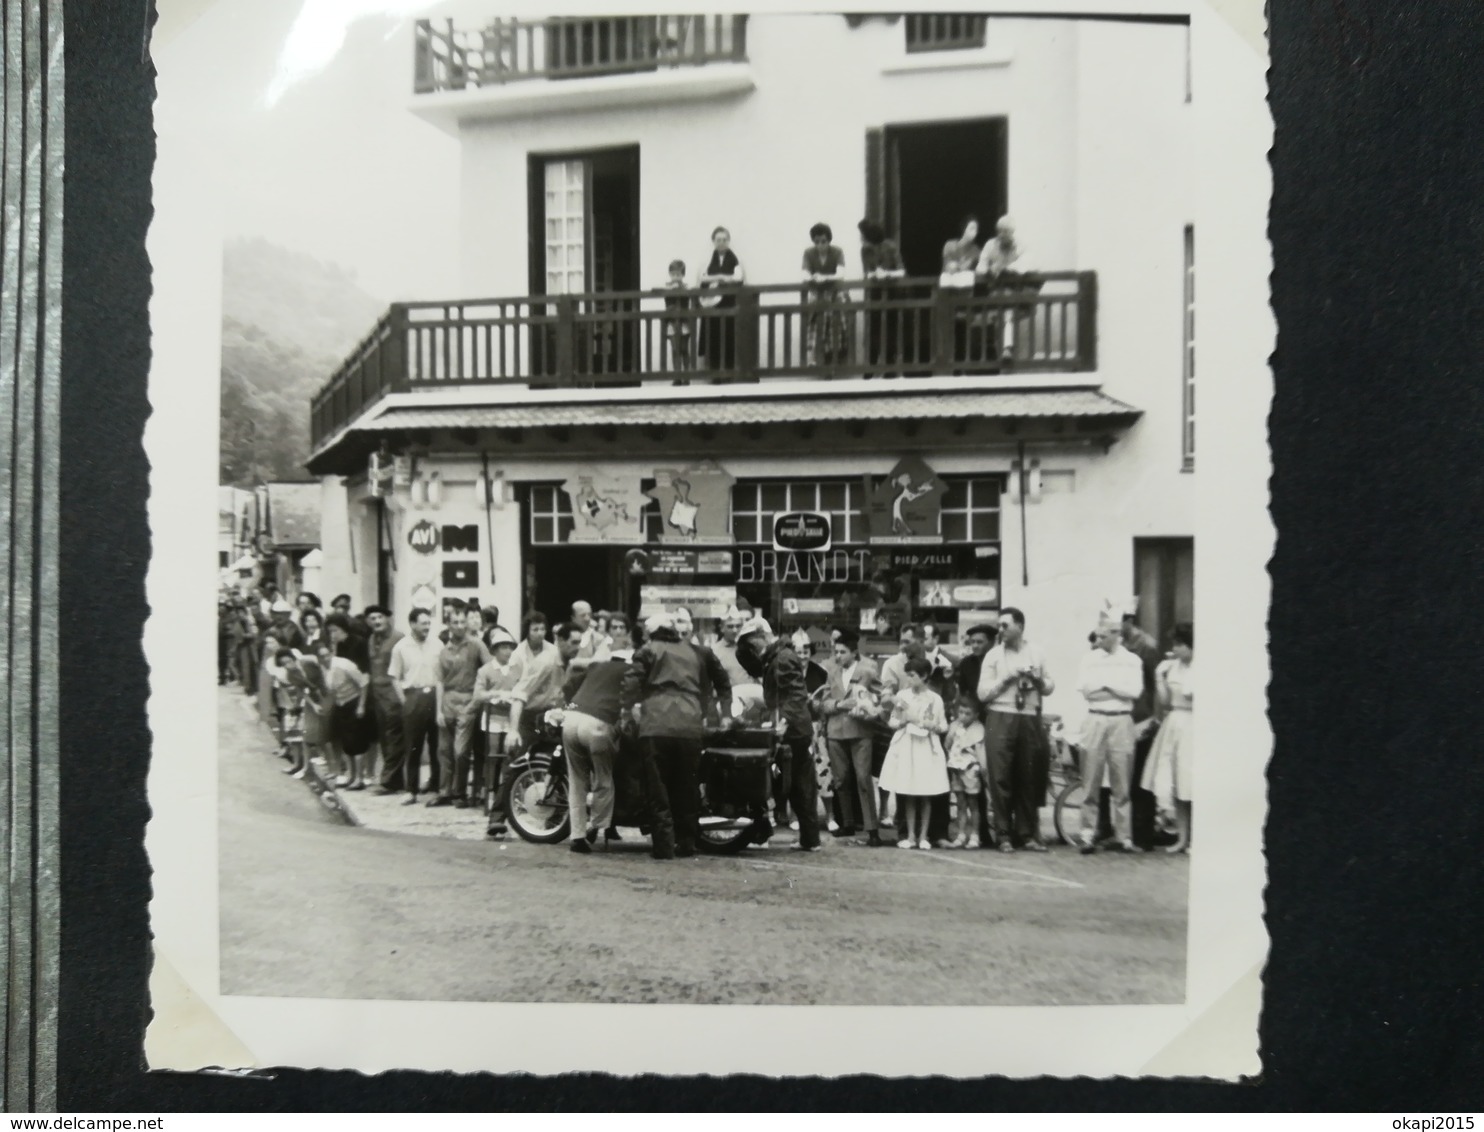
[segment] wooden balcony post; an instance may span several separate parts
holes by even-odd
[[[932,367],[934,372],[941,374],[950,373],[961,360],[955,358],[956,346],[956,332],[957,292],[938,286],[934,292],[932,339]]]
[[[1078,345],[1077,372],[1088,372],[1097,370],[1097,317],[1098,293],[1096,272],[1087,271],[1078,274]]]
[[[380,368],[381,388],[386,391],[405,391],[410,387],[411,370],[408,354],[409,321],[407,307],[403,304],[392,304],[387,315],[387,338],[381,349],[382,361]]]
[[[755,289],[745,287],[738,293],[735,321],[736,350],[735,359],[738,377],[744,380],[753,381],[758,379],[759,336],[758,332],[760,312],[759,294]]]
[[[746,25],[748,16],[744,15],[732,16],[732,31],[733,39],[731,57],[733,61],[745,61],[747,57],[746,52]]]
[[[554,376],[558,384],[571,385],[575,383],[575,340],[577,328],[575,316],[575,302],[569,294],[556,297],[555,356],[555,369]]]

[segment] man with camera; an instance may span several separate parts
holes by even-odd
[[[1041,717],[1042,699],[1056,688],[1040,650],[1024,638],[1025,616],[1019,609],[1008,607],[1001,611],[998,622],[998,643],[983,656],[976,694],[985,708],[985,775],[991,797],[997,846],[1001,852],[1013,852],[1016,847],[1035,852],[1046,852],[1039,829],[1039,810],[1046,793],[1049,768],[1049,755]]]

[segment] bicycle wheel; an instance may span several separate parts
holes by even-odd
[[[1080,777],[1070,777],[1056,795],[1053,811],[1053,819],[1055,831],[1060,842],[1067,845],[1076,845],[1081,831],[1081,809],[1085,795],[1084,787]]]

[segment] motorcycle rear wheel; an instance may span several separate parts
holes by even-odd
[[[554,844],[566,839],[570,833],[570,817],[567,801],[567,785],[565,780],[554,784],[547,764],[543,762],[526,765],[507,782],[502,798],[503,808],[509,823],[524,841],[541,844]]]
[[[734,824],[730,820],[718,817],[702,815],[699,821],[698,848],[715,855],[733,855],[740,852],[750,842],[753,828],[750,822],[746,824]],[[748,819],[739,819],[741,823]]]

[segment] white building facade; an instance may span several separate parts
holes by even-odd
[[[559,620],[574,599],[633,613],[685,603],[702,618],[741,598],[787,629],[857,628],[874,651],[894,650],[896,625],[932,618],[953,643],[965,627],[1015,605],[1064,686],[1049,708],[1078,714],[1071,677],[1104,602],[1139,596],[1141,622],[1160,636],[1193,613],[1195,203],[1188,172],[1203,123],[1191,92],[1186,24],[1025,19],[775,16],[422,24],[413,48],[411,111],[460,138],[463,299],[394,307],[315,401],[313,471],[322,476],[323,588],[407,610],[460,596],[498,607],[507,626],[534,607]],[[1012,216],[1022,254],[1017,284],[949,295],[936,286],[943,246],[970,212],[989,238],[999,215]],[[693,291],[658,293],[675,258],[692,286],[722,225],[749,284],[718,309]],[[800,291],[801,259],[816,222],[830,224],[850,281],[825,306]],[[860,219],[877,219],[900,247],[909,280],[889,288],[861,284]],[[830,358],[810,349],[810,328],[836,317],[845,346]]]

